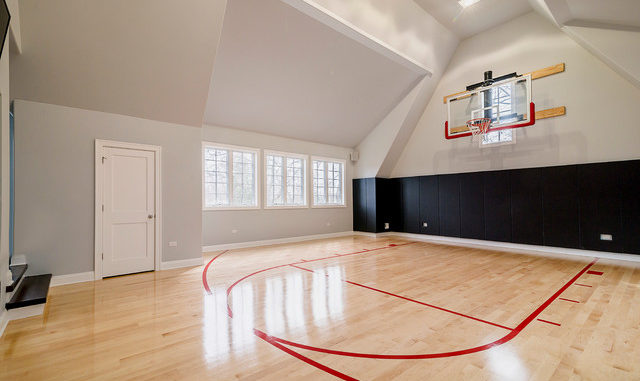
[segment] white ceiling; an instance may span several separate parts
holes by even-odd
[[[569,24],[584,23],[603,24],[613,26],[625,26],[640,27],[640,0],[559,0],[565,2],[570,15]]]
[[[464,9],[460,6],[457,0],[413,0],[420,6],[434,17],[442,24],[461,38],[466,38],[508,21],[532,10],[528,0],[482,0]]]
[[[11,54],[11,97],[15,98],[133,116],[201,127],[218,39],[224,14],[224,0],[217,0],[20,0],[22,54]]]
[[[420,79],[418,74],[334,30],[278,0],[228,0],[222,37],[217,54],[204,118],[206,124],[231,127],[310,141],[349,147],[357,145]]]

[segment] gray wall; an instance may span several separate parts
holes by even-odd
[[[201,129],[197,128],[119,115],[33,102],[15,100],[16,136],[16,180],[15,253],[26,255],[31,273],[51,273],[58,275],[94,271],[94,139],[113,140],[162,146],[163,262],[201,257]],[[178,247],[168,247],[168,241],[178,241]]]
[[[311,235],[352,231],[351,179],[353,169],[348,157],[351,149],[267,135],[234,129],[210,126],[204,126],[202,132],[204,141],[280,151],[312,155],[346,160],[345,181],[346,207],[334,208],[308,208],[279,210],[269,209],[230,211],[216,210],[202,212],[203,234],[203,246]]]

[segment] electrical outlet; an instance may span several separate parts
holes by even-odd
[[[423,222],[422,226],[426,228],[427,226],[428,228],[428,223],[427,222]]]
[[[613,239],[612,235],[610,234],[601,234],[600,236],[600,240],[607,241],[612,241]]]
[[[169,247],[177,247],[178,245],[177,241],[170,241],[169,243]]]
[[[384,223],[384,229],[386,230],[390,229],[390,225],[387,221],[387,223]]]

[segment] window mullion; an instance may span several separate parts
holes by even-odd
[[[288,164],[286,156],[282,156],[282,164],[281,168],[282,180],[283,187],[282,192],[283,204],[284,206],[288,205],[288,180],[287,175],[288,171]]]
[[[227,176],[228,180],[228,205],[233,207],[233,152],[230,150],[228,150],[228,166],[227,170],[228,172]]]
[[[323,160],[324,178],[324,203],[327,204],[329,203],[329,199],[328,174],[328,162],[324,161]]]

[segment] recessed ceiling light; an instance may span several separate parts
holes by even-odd
[[[481,0],[458,0],[458,3],[464,8],[466,8],[476,3]]]

